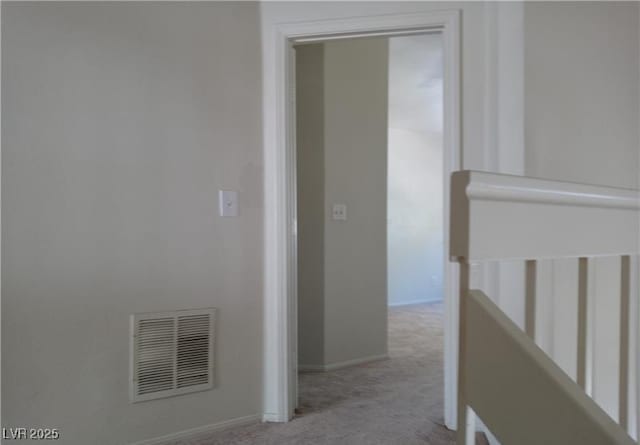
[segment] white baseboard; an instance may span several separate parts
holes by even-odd
[[[265,422],[288,422],[290,419],[285,416],[275,413],[264,413],[262,416],[262,421]]]
[[[353,359],[341,362],[332,363],[324,365],[298,365],[298,371],[303,372],[324,372],[336,370],[352,366],[388,359],[388,354],[382,354],[380,355],[376,355]]]
[[[200,436],[235,427],[248,425],[260,422],[261,416],[257,414],[232,419],[212,424],[185,430],[159,437],[147,439],[130,444],[133,445],[163,445],[177,440],[192,439],[196,438]]]
[[[423,299],[419,300],[413,300],[405,302],[401,302],[391,303],[388,304],[389,307],[397,307],[410,305],[419,304],[438,303],[444,301],[441,299],[432,300],[434,299],[428,299],[424,300]]]

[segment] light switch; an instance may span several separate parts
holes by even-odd
[[[335,220],[347,220],[347,209],[345,204],[333,204],[332,211],[332,219]]]
[[[238,205],[237,192],[235,191],[219,190],[219,210],[220,216],[227,217],[234,217],[238,216]]]

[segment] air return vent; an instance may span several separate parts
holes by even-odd
[[[132,353],[131,368],[131,401],[136,402],[205,390],[213,388],[215,315],[217,311],[212,308],[207,309],[133,314],[131,318],[132,343],[131,348]]]

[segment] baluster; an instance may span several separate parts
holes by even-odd
[[[466,328],[467,306],[467,301],[469,292],[470,276],[470,266],[465,257],[460,260],[459,278],[460,282],[459,305],[459,335],[458,368],[458,381],[457,442],[461,445],[472,445],[475,441],[475,414],[470,408],[467,403],[466,353],[467,335]]]
[[[629,330],[630,288],[630,257],[626,255],[621,256],[621,273],[620,316],[620,341],[619,374],[619,423],[626,431],[628,426],[628,412],[629,374]]]
[[[635,417],[634,419],[635,425],[635,434],[636,438],[640,439],[640,302],[639,298],[640,294],[640,271],[639,264],[640,258],[637,254],[630,257],[630,308],[632,312],[632,317],[631,322],[633,326],[633,336],[630,332],[630,348],[633,359],[634,391],[634,401],[633,405]]]
[[[536,317],[536,289],[537,267],[537,260],[526,260],[526,276],[525,280],[526,285],[525,294],[525,332],[535,343]]]
[[[587,359],[587,330],[588,276],[588,258],[579,258],[578,273],[578,301],[577,334],[577,359],[576,382],[583,390],[586,389]]]

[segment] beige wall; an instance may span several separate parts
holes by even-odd
[[[386,39],[365,39],[326,43],[325,48],[325,207],[327,213],[325,232],[325,326],[326,335],[325,359],[328,364],[384,354],[387,350],[386,213],[387,153],[387,121],[388,43]],[[329,212],[333,203],[347,204],[348,221],[334,221],[329,218]]]
[[[309,366],[320,366],[324,364],[325,329],[324,322],[325,303],[324,296],[324,239],[325,217],[324,186],[325,182],[324,153],[324,44],[299,46],[296,51],[296,85],[297,189],[298,261],[298,363]]]
[[[298,153],[299,277],[299,363],[304,366],[328,366],[349,361],[384,355],[387,350],[386,291],[386,204],[388,43],[386,39],[361,39],[327,43],[310,47],[300,47],[297,51],[298,80]],[[332,204],[347,204],[347,221],[336,221],[331,218]],[[318,85],[318,69],[322,72],[325,81]],[[324,121],[323,135],[317,129]],[[317,340],[318,333],[322,334],[324,341]],[[317,263],[321,255],[323,264]]]
[[[2,55],[3,59],[2,296],[3,424],[60,426],[65,443],[124,443],[260,412],[262,318],[262,153],[260,102],[260,16],[252,3],[160,4],[30,4],[3,3]],[[526,5],[526,128],[527,174],[625,186],[637,184],[637,90],[637,6],[601,3],[585,5]],[[128,316],[131,312],[204,306],[220,307],[217,390],[135,405],[128,404]],[[462,136],[465,168],[486,168],[486,152],[492,148],[487,115],[500,115],[490,107],[493,62],[488,55],[504,56],[487,38],[491,15],[483,3],[391,2],[265,2],[262,7],[263,32],[271,38],[269,23],[452,9],[462,10]],[[216,191],[222,187],[240,190],[240,218],[225,220],[216,217]],[[603,108],[583,106],[584,93]]]
[[[2,426],[58,427],[64,444],[123,444],[261,412],[262,312],[262,184],[259,7],[253,3],[2,3],[2,230]],[[134,312],[207,307],[218,307],[216,388],[211,391],[135,404],[129,404],[129,315]],[[223,219],[217,216],[217,190],[223,188],[239,190],[240,217]]]
[[[525,5],[525,117],[526,174],[539,177],[624,187],[635,187],[638,183],[638,78],[638,4],[633,2],[622,3],[600,2],[540,3],[534,2]]]
[[[638,4],[606,2],[534,3],[525,4],[524,24],[525,28],[525,171],[528,176],[632,188],[638,186],[639,141],[638,135],[639,63]],[[589,328],[593,330],[594,377],[593,396],[609,414],[616,418],[618,410],[618,353],[619,299],[611,297],[619,294],[619,258],[601,258],[590,262],[590,310],[594,314]],[[576,371],[576,355],[575,334],[577,326],[577,260],[541,261],[539,267],[539,306],[540,344],[572,376]],[[630,398],[634,401],[635,387],[630,387]]]

